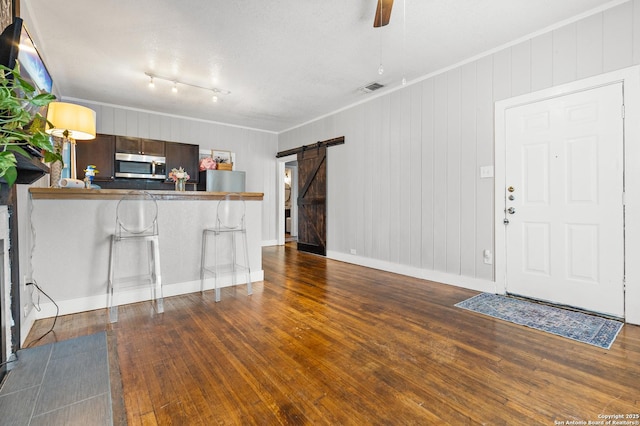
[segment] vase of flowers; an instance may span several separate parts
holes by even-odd
[[[186,182],[190,179],[189,175],[182,167],[177,168],[173,168],[169,174],[169,177],[174,181],[175,185],[175,191],[185,191]]]

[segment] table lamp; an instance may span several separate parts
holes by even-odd
[[[53,102],[48,105],[47,119],[54,127],[46,129],[46,133],[63,138],[63,142],[70,144],[70,179],[77,179],[76,162],[76,140],[86,140],[95,139],[96,135],[96,112],[89,108],[74,104],[62,102]]]

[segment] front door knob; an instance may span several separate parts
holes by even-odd
[[[514,214],[515,212],[515,208],[511,207],[509,207],[507,211],[510,214]]]

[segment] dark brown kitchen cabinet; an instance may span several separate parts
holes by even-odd
[[[133,137],[120,136],[116,136],[116,151],[121,153],[140,154],[144,155],[165,156],[165,142],[156,140]]]
[[[95,139],[91,140],[76,140],[76,156],[77,176],[79,180],[85,178],[84,171],[88,165],[95,165],[99,173],[95,175],[94,181],[99,182],[110,181],[114,181],[114,159],[115,143],[116,137],[113,135],[97,134]]]
[[[197,145],[171,142],[166,142],[165,145],[166,158],[167,174],[168,175],[172,169],[182,167],[190,175],[189,183],[198,183],[199,151],[199,146]]]

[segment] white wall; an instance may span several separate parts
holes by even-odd
[[[496,101],[640,63],[640,0],[632,0],[607,10],[518,42],[366,102],[279,135],[279,151],[344,135],[346,144],[328,148],[328,256],[378,268],[481,290],[493,291],[494,267],[483,263],[482,249],[494,249],[494,179],[479,178],[479,167],[494,164],[494,105]]]
[[[276,239],[276,199],[275,195],[276,183],[276,171],[277,135],[274,133],[175,116],[167,115],[115,106],[101,104],[83,100],[65,98],[63,100],[83,105],[95,110],[97,114],[97,132],[99,133],[138,137],[200,145],[201,149],[216,149],[236,152],[236,161],[235,170],[246,171],[246,192],[264,192],[262,230],[262,240],[267,244],[272,244]]]

